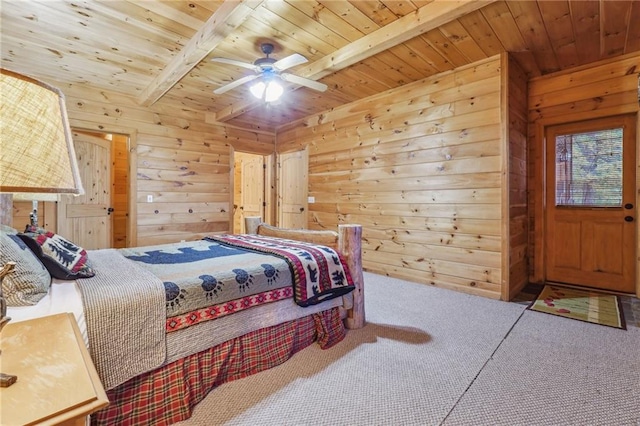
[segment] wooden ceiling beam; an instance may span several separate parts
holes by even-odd
[[[224,40],[230,34],[247,19],[247,18],[264,0],[226,0],[213,14],[191,39],[182,50],[145,89],[138,97],[138,104],[145,106],[149,106],[155,103],[160,98]]]
[[[363,37],[343,47],[313,63],[299,70],[296,74],[303,77],[316,80],[333,73],[386,50],[467,14],[475,11],[498,0],[436,0]],[[236,103],[216,113],[207,113],[207,122],[223,122],[234,118],[260,105],[260,100],[249,100]]]

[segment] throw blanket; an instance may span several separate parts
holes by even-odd
[[[293,277],[294,297],[297,304],[303,307],[316,304],[328,299],[334,298],[348,293],[355,288],[346,264],[339,253],[333,249],[325,246],[279,238],[254,235],[218,235],[204,238],[210,241],[216,241],[232,247],[239,247],[263,253],[270,253],[286,260],[289,265]]]
[[[92,266],[96,273],[94,277],[77,280],[82,297],[87,326],[90,353],[105,389],[111,389],[137,375],[161,366],[166,359],[165,306],[165,293],[162,281],[147,271],[125,258],[115,249],[89,251]]]
[[[291,289],[291,276],[287,263],[283,260],[272,255],[254,252],[239,248],[231,247],[212,241],[199,240],[188,242],[119,249],[121,254],[141,267],[149,271],[163,282],[166,294],[166,317],[171,319],[170,323],[177,321],[181,318],[193,318],[182,322],[183,326],[205,319],[213,319],[219,316],[217,310],[226,306],[225,302],[234,302],[229,305],[245,304],[260,295],[284,288]],[[177,327],[169,327],[169,331],[174,331]],[[212,313],[210,308],[218,306]],[[253,306],[254,302],[247,305]]]

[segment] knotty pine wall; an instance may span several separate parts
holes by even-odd
[[[30,214],[32,211],[32,201],[13,200],[12,207],[12,227],[18,231],[23,232],[26,226],[30,224]],[[48,229],[56,229],[57,216],[56,203],[51,201],[38,201],[38,226]]]
[[[71,126],[88,130],[126,134],[131,136],[132,150],[130,158],[134,165],[131,188],[133,203],[129,206],[135,219],[131,239],[131,245],[147,245],[195,239],[214,232],[230,232],[231,174],[230,147],[247,152],[269,155],[274,151],[275,138],[273,134],[252,132],[222,125],[206,124],[204,112],[196,112],[165,104],[161,101],[149,107],[141,107],[130,97],[94,90],[90,87],[56,84],[65,94]],[[153,195],[153,203],[147,203],[147,195]]]
[[[278,131],[276,146],[278,153],[309,147],[309,196],[315,197],[315,203],[309,205],[309,229],[334,229],[341,223],[363,224],[363,265],[368,271],[500,299],[503,285],[508,285],[508,268],[503,269],[503,253],[509,249],[508,203],[507,143],[504,119],[509,116],[502,107],[502,56],[497,56],[310,117]],[[514,216],[521,216],[519,201],[514,204]],[[522,183],[522,171],[511,179]]]
[[[629,113],[638,113],[640,109],[639,90],[640,54],[635,53],[557,73],[531,79],[529,83],[528,103],[529,131],[529,185],[530,251],[531,263],[530,282],[542,282],[544,278],[544,198],[543,139],[545,126]],[[640,297],[640,277],[636,292]],[[640,169],[635,176],[640,179]],[[640,254],[640,240],[637,249]],[[636,268],[640,272],[640,262]],[[640,188],[640,182],[635,185]]]

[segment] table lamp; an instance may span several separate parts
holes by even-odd
[[[0,197],[0,224],[12,225],[12,193],[56,194],[61,193],[80,194],[84,193],[81,181],[65,104],[64,96],[60,90],[38,80],[4,69],[0,68]],[[2,292],[2,280],[16,265],[10,262],[5,265],[0,265],[0,330],[11,319],[6,316],[6,305]],[[0,385],[8,386],[15,381],[15,376],[0,374]]]

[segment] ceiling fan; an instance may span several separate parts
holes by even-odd
[[[287,69],[307,62],[308,60],[302,55],[295,53],[280,60],[269,57],[274,49],[274,45],[270,43],[262,43],[260,47],[266,57],[258,59],[252,63],[243,62],[231,59],[219,57],[212,58],[211,61],[237,66],[253,70],[256,74],[245,76],[212,91],[216,94],[222,94],[241,85],[260,78],[259,82],[251,87],[252,94],[258,98],[264,99],[268,102],[277,100],[282,93],[283,89],[277,82],[278,79],[310,88],[319,91],[326,91],[327,85],[307,78],[301,77],[291,73],[283,72]]]

